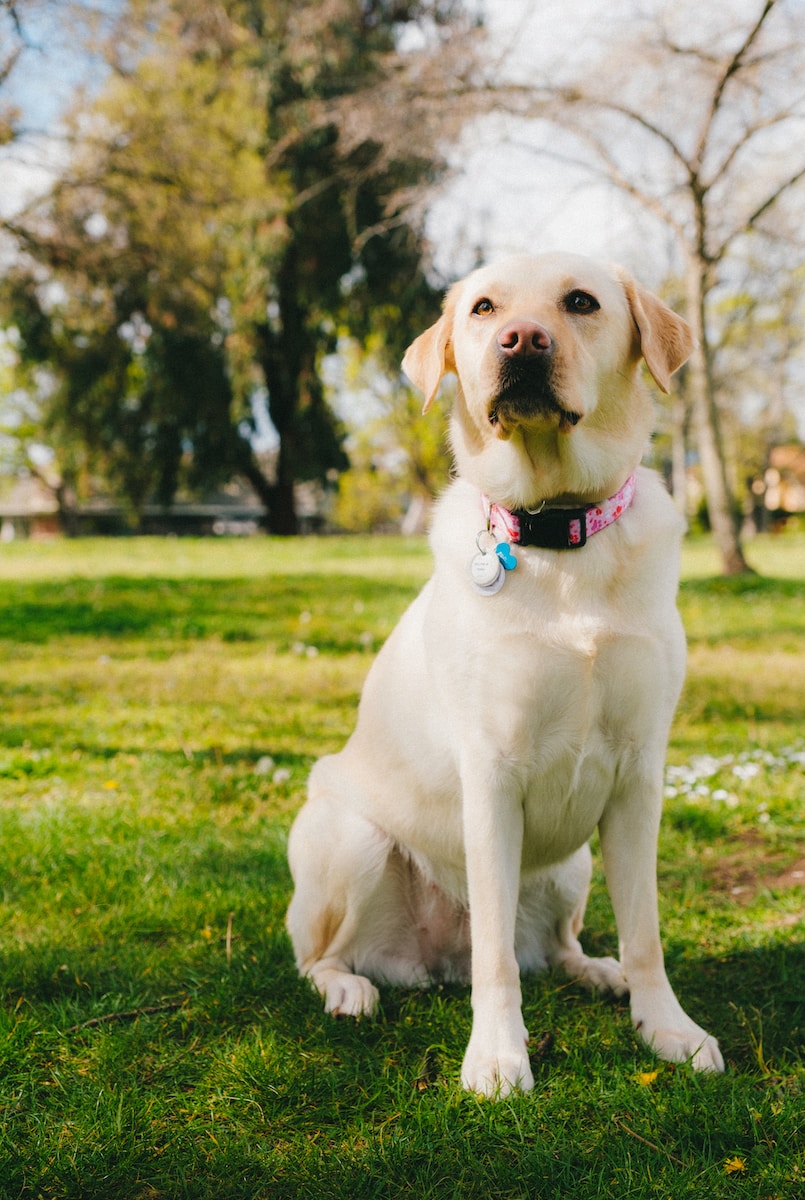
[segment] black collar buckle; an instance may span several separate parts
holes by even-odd
[[[526,510],[512,510],[518,521],[520,531],[517,544],[555,550],[578,549],[584,546],[587,540],[586,517],[590,508],[595,506],[589,505],[577,508],[547,508],[538,513],[530,513]],[[571,540],[571,525],[574,521],[578,523],[578,540]]]

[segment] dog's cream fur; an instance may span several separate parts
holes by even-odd
[[[653,407],[638,374],[641,356],[662,390],[693,347],[687,324],[620,270],[580,257],[561,254],[510,259],[479,270],[450,290],[441,319],[410,346],[403,367],[431,403],[446,372],[459,376],[451,434],[458,475],[438,504],[431,533],[435,573],[380,652],[367,678],[354,734],[341,753],[321,759],[311,773],[309,796],[292,829],[289,852],[295,890],[287,918],[299,968],[324,995],[327,1012],[357,1016],[373,1012],[379,996],[373,981],[419,987],[436,978],[472,981],[473,1026],[462,1069],[464,1087],[493,1096],[533,1086],[521,1009],[520,972],[558,965],[587,985],[631,997],[632,1018],[642,1037],[662,1057],[708,1071],[724,1068],[717,1043],[685,1014],[667,981],[659,935],[656,877],[656,849],[667,733],[684,676],[685,640],[675,604],[681,522],[659,478],[639,465],[650,432]],[[475,593],[468,566],[484,523],[481,493],[510,508],[597,501],[615,493],[637,468],[637,495],[624,516],[574,551],[516,547],[517,567],[493,597]],[[551,407],[496,406],[500,372],[499,332],[525,319],[545,330],[552,341]],[[591,872],[588,840],[597,826],[619,934],[621,960],[588,958],[578,942]],[[580,290],[600,307],[579,314],[570,299]]]

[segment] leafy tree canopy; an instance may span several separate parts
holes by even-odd
[[[248,477],[268,506],[270,526],[280,533],[294,531],[293,484],[344,466],[342,431],[325,399],[319,366],[341,332],[379,337],[387,360],[397,362],[410,329],[432,317],[438,300],[424,273],[422,236],[406,218],[402,198],[441,170],[429,147],[390,150],[383,138],[384,80],[394,76],[400,27],[429,19],[435,29],[450,17],[449,5],[346,0],[289,4],[278,0],[131,0],[106,52],[113,71],[96,104],[72,117],[73,159],[56,186],[13,230],[27,255],[3,285],[7,309],[20,332],[22,357],[48,366],[57,382],[46,405],[45,430],[76,479],[97,472],[137,511],[151,496],[167,503],[181,486],[197,489],[237,472]],[[264,384],[279,443],[279,457],[269,470],[254,449],[251,395]],[[368,93],[375,96],[377,123],[370,135],[348,141],[340,135],[355,95],[366,111]]]

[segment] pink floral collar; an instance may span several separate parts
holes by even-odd
[[[617,493],[601,502],[575,507],[551,507],[544,505],[534,513],[523,509],[511,510],[482,496],[487,527],[495,538],[509,543],[553,549],[575,549],[584,546],[588,538],[612,524],[628,509],[634,497],[637,477],[632,473]]]

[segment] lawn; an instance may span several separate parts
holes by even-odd
[[[687,545],[681,603],[690,643],[689,672],[670,747],[660,865],[662,917],[669,973],[688,1012],[719,1037],[729,1068],[723,1077],[705,1077],[656,1061],[631,1030],[627,1009],[551,975],[524,982],[536,1078],[534,1093],[492,1104],[462,1093],[456,1083],[470,1019],[467,989],[451,987],[415,993],[387,990],[376,1021],[334,1022],[295,972],[283,922],[290,889],[284,842],[313,758],[340,746],[351,729],[360,688],[373,654],[430,568],[425,544],[398,540],[99,541],[14,544],[0,548],[2,931],[0,955],[0,1197],[64,1200],[271,1200],[282,1197],[551,1200],[805,1197],[805,920],[803,916],[805,737],[805,538],[782,536],[749,547],[759,576],[737,582],[714,579],[715,557],[706,540]],[[588,913],[585,945],[594,953],[616,953],[614,922],[598,870]]]

